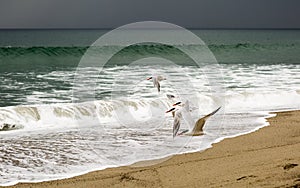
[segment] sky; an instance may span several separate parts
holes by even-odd
[[[0,29],[14,29],[19,28],[23,29],[40,28],[115,28],[129,23],[141,21],[160,21],[169,22],[187,28],[226,28],[230,29],[239,28],[300,28],[300,0],[0,0]]]

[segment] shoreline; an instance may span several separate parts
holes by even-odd
[[[6,187],[95,187],[118,187],[122,186],[135,187],[170,187],[175,185],[179,187],[236,187],[254,186],[267,187],[300,187],[300,111],[284,111],[286,112],[271,113],[277,115],[266,120],[271,124],[250,133],[230,138],[226,138],[219,142],[213,144],[213,146],[203,151],[198,152],[175,155],[166,160],[165,158],[154,160],[137,162],[132,165],[112,168],[96,171],[66,179],[49,181],[36,183],[19,183],[13,186]]]

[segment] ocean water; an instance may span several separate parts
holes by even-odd
[[[124,48],[118,45],[96,46],[89,47],[96,39],[108,31],[100,30],[0,30],[0,37],[0,152],[0,185],[10,185],[19,182],[34,182],[69,177],[98,169],[131,164],[138,161],[160,158],[176,154],[203,150],[224,138],[248,133],[267,125],[265,118],[270,116],[269,112],[300,109],[300,31],[296,30],[191,30],[207,44],[205,45],[178,44],[174,46],[146,43]],[[190,113],[194,120],[222,106],[221,110],[208,121],[204,129],[205,135],[198,137],[172,137],[172,117],[165,113],[176,101],[185,101],[187,98],[196,109]],[[175,47],[194,53],[198,53],[206,59],[205,54],[201,51],[209,49],[218,61],[212,68],[204,64],[196,65]],[[78,66],[83,57],[87,52],[92,59],[101,54],[106,54],[119,51],[104,67],[86,66]],[[167,79],[161,82],[161,93],[157,92],[151,81],[145,79],[152,75],[163,75]],[[172,101],[167,99],[166,94],[173,94],[178,97]],[[182,131],[189,127],[184,121],[181,127]]]

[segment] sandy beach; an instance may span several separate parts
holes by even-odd
[[[67,179],[38,183],[21,183],[12,187],[108,187],[300,187],[300,111],[292,111],[290,112],[279,112],[276,117],[268,119],[270,126],[265,127],[255,132],[249,134],[227,139],[213,145],[213,147],[202,152],[177,155],[166,161],[149,166],[143,167],[121,167],[102,170]]]

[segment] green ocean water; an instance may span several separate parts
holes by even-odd
[[[107,32],[106,30],[0,30],[0,78],[2,81],[0,85],[0,93],[1,97],[0,106],[7,106],[23,104],[31,104],[26,98],[36,92],[46,93],[45,98],[52,93],[51,99],[55,96],[54,98],[62,102],[69,102],[71,97],[68,97],[72,84],[71,77],[69,80],[53,79],[45,79],[38,75],[45,75],[55,71],[65,71],[65,76],[73,73],[82,57],[93,42]],[[192,30],[192,32],[202,39],[213,53],[219,64],[226,66],[239,65],[247,66],[280,65],[298,65],[300,62],[300,30]],[[194,64],[174,47],[170,46],[153,44],[147,44],[145,45],[134,45],[122,50],[107,66],[125,65],[138,59],[148,57],[156,56],[166,58],[182,66],[193,66]],[[104,48],[93,47],[92,53],[96,55],[100,53],[109,53],[123,48],[120,46],[107,46]],[[190,51],[195,52],[201,51],[202,46],[182,44],[184,48]],[[55,90],[66,91],[65,94],[53,94]],[[98,94],[99,99],[106,95],[105,92]]]
[[[7,70],[12,72],[16,68],[11,65],[28,66],[30,69],[33,62],[37,67],[46,66],[76,66],[81,57],[89,46],[97,39],[108,31],[103,30],[0,30],[0,61],[3,71],[8,66]],[[289,64],[298,64],[300,59],[299,55],[300,45],[300,30],[193,30],[191,31],[201,38],[215,55],[219,63],[244,63],[267,64],[276,64],[280,63]],[[150,50],[146,48],[132,48],[128,54],[131,57]],[[155,51],[168,54],[173,53],[166,49],[160,48]],[[113,45],[106,50],[114,49]]]

